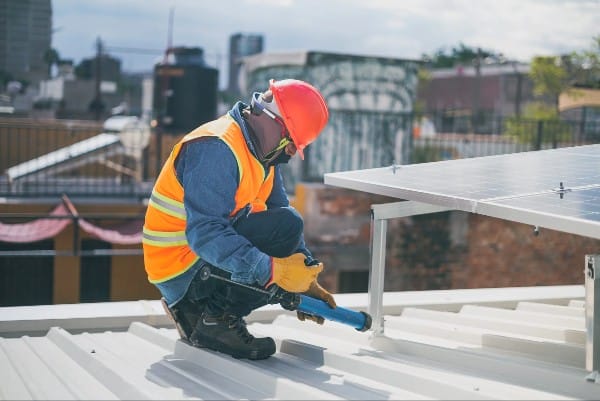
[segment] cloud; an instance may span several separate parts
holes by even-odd
[[[468,46],[504,53],[507,57],[527,61],[538,54],[556,54],[590,48],[592,36],[600,34],[600,0],[482,0],[477,2],[470,0],[327,0],[221,0],[214,2],[191,0],[53,0],[55,27],[63,27],[54,36],[54,46],[63,57],[74,58],[77,63],[81,58],[93,56],[95,39],[100,36],[109,49],[116,46],[162,50],[167,47],[169,10],[174,7],[173,41],[175,45],[203,47],[208,62],[222,70],[221,76],[225,76],[229,36],[238,32],[264,34],[266,51],[311,50],[412,59],[463,43]],[[150,70],[158,57],[131,53],[114,53],[122,59],[124,69]]]

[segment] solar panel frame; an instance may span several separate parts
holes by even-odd
[[[563,148],[427,163],[386,167],[324,174],[324,184],[402,199],[415,201],[532,225],[593,238],[600,239],[600,144]]]

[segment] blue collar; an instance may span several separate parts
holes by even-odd
[[[228,112],[231,117],[237,122],[241,129],[243,135],[245,139],[247,145],[254,157],[257,158],[257,154],[253,143],[250,138],[250,129],[246,121],[242,116],[242,110],[249,106],[239,100]]]

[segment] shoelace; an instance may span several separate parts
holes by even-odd
[[[242,338],[245,343],[251,342],[254,338],[248,331],[245,323],[242,318],[237,317],[233,316],[230,316],[228,322],[229,328],[236,329],[238,335]]]

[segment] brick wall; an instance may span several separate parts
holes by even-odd
[[[535,235],[531,226],[463,212],[444,212],[389,220],[388,228],[385,291],[525,286],[584,284],[584,258],[586,254],[600,253],[600,240],[540,228],[539,235]],[[297,207],[305,217],[305,235],[308,246],[326,266],[320,280],[329,289],[337,292],[340,275],[369,269],[370,262],[370,205],[398,200],[317,184],[300,184],[297,188]],[[363,286],[366,292],[368,282],[360,282]]]
[[[542,285],[584,284],[584,255],[589,254],[600,253],[600,240],[540,228],[539,235],[534,235],[533,227],[523,224],[508,222],[498,219],[475,215],[469,215],[468,250],[464,256],[464,267],[456,266],[453,271],[453,286],[463,288]]]

